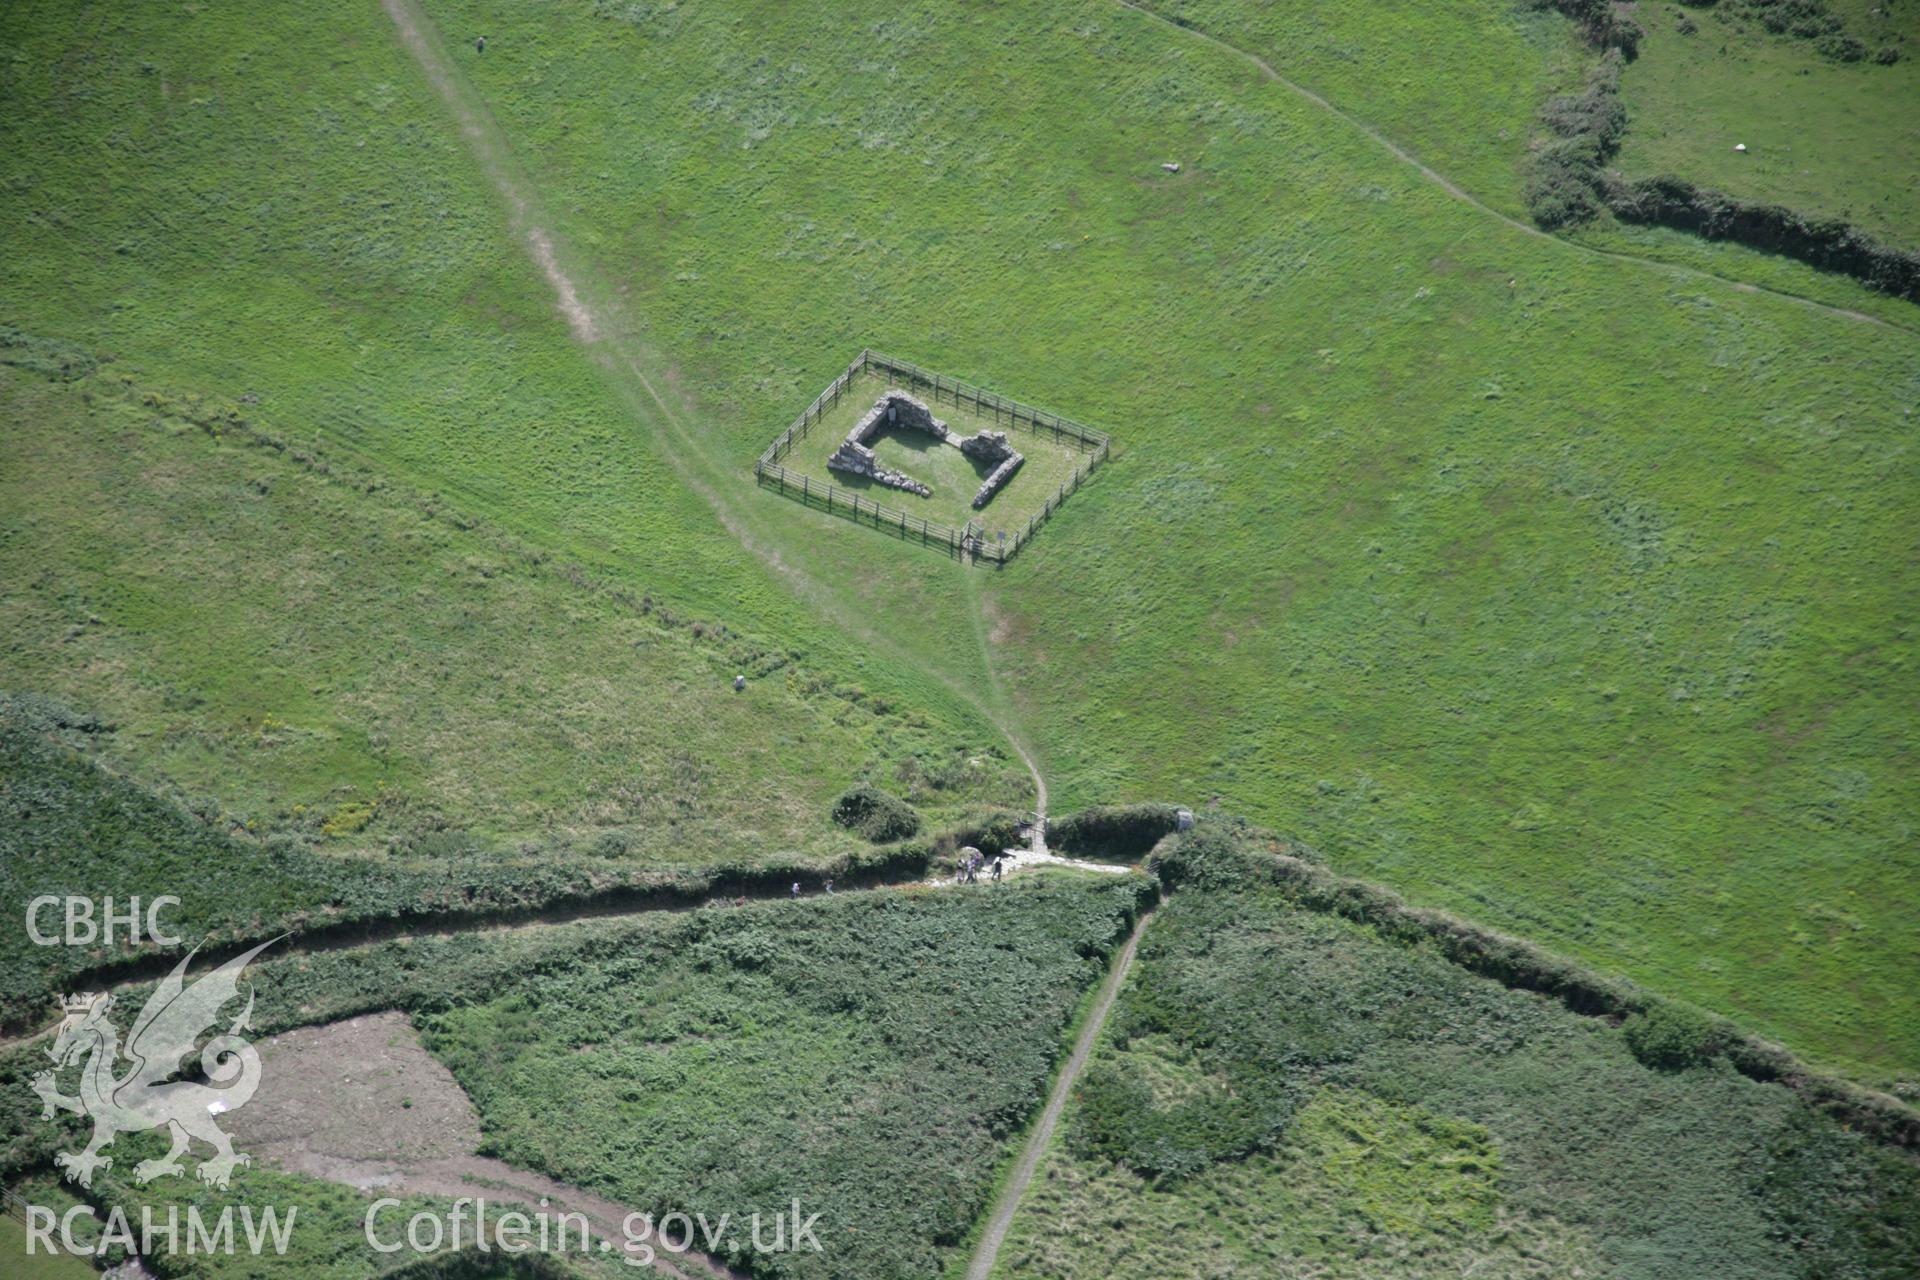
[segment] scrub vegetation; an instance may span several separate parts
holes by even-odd
[[[1356,1276],[1450,1274],[1781,1277],[1906,1275],[1920,1243],[1920,1171],[1908,1151],[1867,1138],[1781,1085],[1749,1080],[1664,1006],[1620,1025],[1466,972],[1427,946],[1320,909],[1278,889],[1265,839],[1214,821],[1160,855],[1179,868],[1180,885],[1153,921],[1101,1047],[995,1274],[1004,1277],[1201,1277],[1236,1273]]]

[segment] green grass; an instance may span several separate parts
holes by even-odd
[[[683,863],[829,852],[849,843],[828,819],[836,796],[856,780],[908,792],[930,815],[1022,792],[1025,772],[985,747],[955,740],[919,708],[893,710],[791,648],[769,646],[630,592],[598,588],[543,553],[363,473],[301,464],[237,431],[199,428],[179,415],[193,411],[96,378],[73,386],[0,369],[0,414],[41,427],[0,439],[0,506],[13,513],[0,548],[0,575],[17,588],[0,598],[0,625],[15,641],[4,667],[7,684],[57,695],[119,726],[97,740],[115,763],[256,833],[295,831],[332,849],[403,847],[452,836],[492,848],[580,846],[625,861]],[[730,688],[736,672],[750,677],[746,693]]]
[[[1912,337],[1517,232],[1446,196],[1363,136],[1190,34],[1110,4],[965,16],[930,7],[850,12],[828,29],[795,12],[542,10],[453,1],[430,6],[447,31],[489,30],[488,54],[462,59],[569,233],[675,368],[741,469],[846,349],[865,341],[1006,388],[1045,388],[1050,406],[1114,430],[1128,446],[1025,556],[979,586],[992,657],[1049,771],[1057,810],[1096,800],[1212,798],[1297,832],[1338,864],[1738,1016],[1818,1058],[1883,1078],[1920,1058],[1907,914],[1911,672],[1893,657],[1909,638]],[[869,597],[885,627],[913,637],[947,598],[905,588],[916,552],[873,539],[856,572],[902,585]],[[823,575],[843,572],[808,526],[788,546]],[[1515,58],[1525,33],[1493,27],[1484,39]],[[1415,99],[1383,80],[1373,91],[1415,112]]]
[[[29,1256],[26,1224],[8,1214],[0,1216],[0,1257],[6,1260],[6,1273],[13,1280],[84,1280],[97,1274],[86,1262],[78,1258],[60,1254],[50,1255],[36,1246],[36,1251]],[[54,1237],[57,1244],[59,1238],[57,1228]]]
[[[932,403],[935,415],[948,423],[949,431],[966,437],[983,430],[1001,430],[1025,460],[1020,470],[979,510],[971,501],[989,471],[950,445],[936,443],[923,432],[885,431],[871,444],[881,465],[905,473],[933,490],[925,497],[878,484],[868,478],[829,470],[826,461],[892,381],[876,374],[856,379],[838,405],[824,413],[781,463],[817,483],[825,482],[914,517],[958,530],[978,520],[989,532],[1024,529],[1027,520],[1044,516],[1045,505],[1088,459],[1088,452],[951,404]]]
[[[1094,800],[1213,798],[1300,833],[1337,863],[1729,1013],[1819,1059],[1887,1079],[1920,1062],[1920,1000],[1912,988],[1910,645],[1913,337],[1526,235],[1452,199],[1351,127],[1189,33],[1109,3],[990,9],[855,4],[828,21],[788,8],[540,8],[455,0],[431,5],[462,69],[496,113],[570,265],[613,336],[685,410],[652,408],[627,372],[575,351],[453,126],[377,14],[9,8],[0,201],[19,248],[0,269],[0,320],[89,351],[145,386],[238,400],[273,434],[323,444],[553,557],[727,626],[940,727],[947,748],[986,747],[1000,719],[1035,740],[1061,810]],[[870,342],[1111,427],[1128,447],[1003,574],[978,574],[752,488],[751,458],[851,348]],[[1375,53],[1301,77],[1432,158],[1458,133],[1458,168],[1496,204],[1523,118],[1568,66],[1565,30],[1472,9],[1419,28],[1325,10]],[[1410,31],[1496,92],[1438,110]],[[1193,11],[1236,39],[1249,5]]]
[[[1826,59],[1808,42],[1770,35],[1762,26],[1718,7],[1687,9],[1665,4],[1640,9],[1648,37],[1621,80],[1631,125],[1616,164],[1629,178],[1671,173],[1739,197],[1779,204],[1816,217],[1840,218],[1895,246],[1920,248],[1920,12],[1911,4],[1835,6],[1871,49],[1899,40],[1905,56],[1891,66]],[[1684,13],[1698,30],[1684,35],[1678,23]]]
[[[1644,1066],[1619,1028],[1456,969],[1426,946],[1401,946],[1340,918],[1305,912],[1223,865],[1178,889],[1152,922],[1099,1049],[1003,1253],[1000,1277],[1199,1277],[1225,1274],[1440,1275],[1444,1274],[1771,1277],[1904,1275],[1914,1250],[1920,1175],[1904,1153],[1876,1146],[1807,1107],[1790,1088],[1747,1080],[1719,1061],[1675,1071]]]
[[[1545,98],[1576,83],[1589,54],[1570,24],[1555,12],[1515,0],[1464,0],[1442,5],[1396,0],[1360,5],[1324,0],[1275,4],[1244,0],[1143,0],[1138,7],[1204,33],[1265,60],[1277,73],[1379,131],[1489,204],[1519,218],[1524,216],[1520,174],[1538,107]]]

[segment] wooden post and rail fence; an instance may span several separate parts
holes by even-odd
[[[852,362],[761,455],[754,467],[758,482],[806,504],[945,551],[950,555],[1005,564],[1032,538],[1037,530],[1110,454],[1110,436],[1076,422],[868,349]],[[1085,459],[1022,527],[1005,532],[1005,541],[991,540],[973,524],[958,530],[873,501],[832,483],[781,466],[798,440],[805,439],[824,415],[837,407],[855,379],[875,371],[912,393],[925,393],[934,404],[942,399],[1001,425],[1043,436],[1083,452]]]

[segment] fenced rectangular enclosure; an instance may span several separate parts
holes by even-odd
[[[754,466],[757,482],[803,503],[962,558],[1004,566],[1110,454],[1110,437],[1102,431],[867,349],[834,380],[761,455]],[[959,450],[942,448],[936,442],[887,439],[875,446],[917,478],[933,480],[932,492],[921,496],[825,467],[847,432],[888,388],[925,399],[935,412],[950,415],[965,429],[1002,431],[1026,461],[979,511],[968,511],[962,499],[973,492],[975,478]],[[894,506],[867,495],[884,493]]]

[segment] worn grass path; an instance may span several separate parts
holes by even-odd
[[[979,586],[965,565],[955,567],[980,639],[982,669],[987,678],[984,693],[873,627],[855,601],[779,553],[775,534],[749,504],[736,500],[743,480],[697,428],[692,408],[658,375],[659,363],[621,322],[615,301],[580,285],[595,278],[552,229],[515,161],[504,132],[449,56],[437,28],[415,0],[381,0],[403,46],[448,109],[484,178],[504,203],[510,228],[553,289],[557,307],[575,339],[587,350],[639,421],[655,433],[679,477],[706,502],[726,530],[800,598],[839,628],[895,662],[929,677],[978,714],[1006,740],[1034,780],[1036,812],[1044,819],[1048,795],[1037,757],[1013,718],[1012,703],[993,667],[980,616]]]
[[[1741,292],[1765,295],[1848,320],[1919,334],[1919,329],[1782,290],[1735,279],[1695,268],[1586,245],[1552,234],[1491,207],[1359,117],[1354,116],[1312,90],[1284,76],[1265,59],[1203,29],[1176,20],[1134,0],[1114,0],[1121,7],[1240,58],[1255,67],[1264,79],[1280,86],[1352,129],[1359,131],[1401,163],[1411,167],[1443,191],[1479,213],[1525,235],[1562,246],[1577,253],[1633,265],[1676,278],[1714,281]]]
[[[1141,914],[1100,989],[1068,1059],[1057,1076],[1045,1106],[1033,1128],[1017,1162],[993,1206],[965,1276],[965,1280],[989,1280],[1015,1216],[1041,1160],[1050,1145],[1073,1088],[1085,1068],[1130,969],[1141,937],[1154,913],[1150,909]]]

